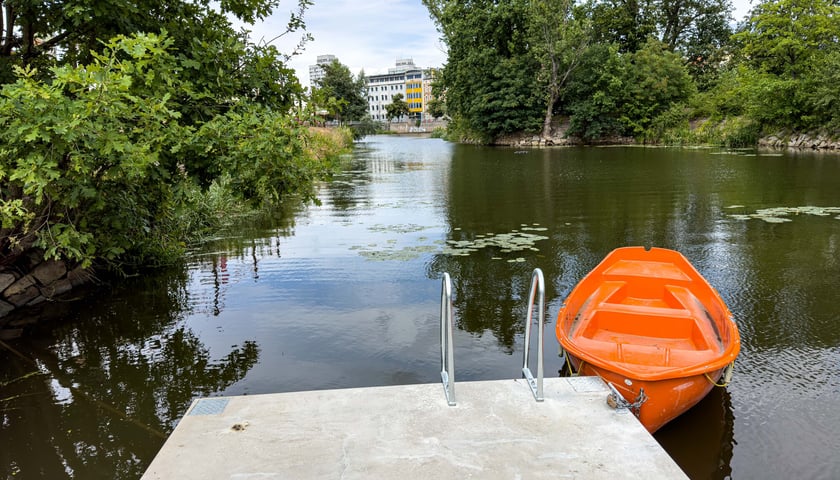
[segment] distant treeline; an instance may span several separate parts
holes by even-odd
[[[555,115],[569,118],[568,134],[589,142],[614,136],[630,136],[645,142],[684,143],[711,143],[739,146],[754,145],[763,133],[780,130],[837,132],[840,122],[840,4],[831,0],[768,0],[754,4],[747,18],[734,22],[730,0],[609,0],[576,2],[571,0],[424,0],[448,48],[448,60],[436,88],[452,120],[449,132],[459,137],[490,141],[502,135],[519,132],[538,132],[550,136]]]

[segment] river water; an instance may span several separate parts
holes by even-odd
[[[382,136],[363,140],[335,180],[319,186],[320,206],[299,207],[271,224],[250,226],[192,252],[186,265],[146,277],[130,279],[111,289],[95,289],[83,299],[49,306],[62,321],[0,350],[0,479],[138,479],[194,397],[439,382],[439,281],[445,271],[452,276],[456,320],[455,357],[457,381],[519,377],[528,289],[533,268],[542,268],[546,279],[546,373],[555,376],[561,367],[552,326],[565,294],[613,248],[631,244],[679,249],[719,291],[739,325],[743,344],[731,386],[716,390],[693,409],[658,432],[655,437],[693,479],[840,478],[840,416],[837,411],[840,390],[840,156],[807,154],[656,148],[565,148],[523,151],[451,144],[437,139]]]

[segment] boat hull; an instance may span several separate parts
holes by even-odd
[[[711,391],[734,361],[740,351],[740,336],[730,312],[716,291],[679,252],[660,248],[624,247],[613,251],[574,287],[557,316],[556,335],[574,370],[580,375],[597,375],[613,386],[624,398],[644,426],[652,433],[696,404]]]
[[[611,383],[627,402],[632,404],[640,399],[640,393],[643,389],[646,399],[640,407],[633,412],[645,428],[652,434],[664,425],[686,412],[703,399],[715,386],[711,380],[719,380],[724,370],[716,370],[705,374],[651,381],[629,378],[624,375],[591,365],[584,362],[581,368],[579,359],[571,356],[570,361],[580,376],[598,376],[606,382]]]

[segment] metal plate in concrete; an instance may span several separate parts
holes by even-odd
[[[231,399],[228,398],[200,398],[202,399],[197,399],[187,413],[188,416],[207,415],[217,415],[223,413],[225,408]]]

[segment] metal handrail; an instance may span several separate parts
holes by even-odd
[[[524,363],[522,371],[537,402],[541,402],[544,400],[543,379],[544,375],[543,366],[544,308],[545,285],[542,271],[538,267],[533,271],[525,333]],[[539,293],[539,307],[538,315],[539,321],[538,340],[537,379],[535,380],[529,368],[530,339],[534,301],[537,293]]]
[[[452,407],[456,405],[454,386],[455,381],[454,368],[453,325],[451,282],[449,273],[444,273],[442,281],[441,302],[440,330],[441,352],[441,377],[448,405]]]

